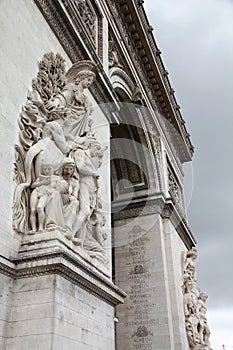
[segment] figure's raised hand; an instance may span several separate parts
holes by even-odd
[[[50,100],[46,102],[45,107],[49,110],[51,110],[55,108],[59,107],[60,101],[58,97],[54,97],[50,99]]]

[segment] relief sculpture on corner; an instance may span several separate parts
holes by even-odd
[[[182,285],[184,300],[184,310],[186,330],[188,342],[190,349],[195,350],[211,350],[209,339],[210,337],[210,331],[208,326],[206,313],[207,311],[205,303],[208,297],[206,293],[200,291],[196,284],[196,274],[195,261],[197,257],[197,251],[195,247],[190,250],[186,252],[184,256],[183,267],[183,287]]]
[[[90,61],[81,61],[75,64],[65,73],[65,66],[64,59],[58,54],[46,53],[39,65],[39,73],[32,83],[33,90],[28,93],[26,104],[23,108],[18,120],[20,130],[19,135],[20,143],[16,145],[15,178],[16,186],[14,195],[13,210],[13,227],[18,233],[33,234],[55,230],[60,230],[68,240],[84,249],[92,256],[99,255],[104,263],[104,241],[106,237],[104,230],[106,219],[102,211],[102,205],[99,190],[99,179],[98,170],[101,166],[104,153],[106,149],[101,145],[92,129],[93,122],[90,117],[93,111],[90,101],[83,91],[94,82],[96,74],[95,64]]]

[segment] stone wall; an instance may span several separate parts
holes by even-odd
[[[46,21],[33,0],[8,1],[4,0],[0,4],[0,28],[2,33],[0,46],[1,52],[1,71],[0,92],[1,98],[0,121],[1,126],[0,131],[1,146],[0,155],[1,160],[0,187],[1,197],[5,199],[0,201],[0,244],[1,266],[8,275],[0,274],[0,348],[9,350],[20,349],[33,349],[36,343],[37,349],[69,349],[76,348],[88,350],[97,347],[104,350],[114,349],[114,306],[81,287],[56,274],[37,276],[30,275],[26,278],[17,276],[15,263],[23,237],[12,229],[12,204],[15,185],[13,179],[15,158],[14,153],[14,145],[18,143],[18,134],[19,130],[17,120],[31,88],[32,79],[37,75],[39,62],[46,52],[59,53],[65,60],[67,69],[71,66],[71,62]],[[100,172],[101,194],[103,198],[103,210],[107,220],[105,228],[107,235],[106,246],[107,264],[105,271],[107,275],[111,276],[111,236],[110,205],[110,166],[108,161],[110,149],[108,148],[103,159],[103,167]],[[109,146],[109,126],[107,121],[101,110],[90,93],[86,93],[94,106],[93,118],[98,141]],[[29,262],[24,266],[32,266],[33,262]],[[52,245],[51,251],[55,250]],[[46,265],[47,261],[41,264]]]
[[[9,277],[4,275],[0,275],[0,287],[1,285],[0,294],[0,349],[6,349],[7,339],[7,334],[10,320],[11,310],[12,296],[12,292],[13,280]],[[4,286],[4,288],[1,287]]]
[[[16,350],[21,349],[30,350],[34,348],[35,344],[38,350],[47,350],[54,349],[59,350],[74,349],[76,348],[86,350],[96,348],[104,350],[114,349],[114,329],[113,325],[114,309],[108,304],[89,293],[58,275],[47,275],[15,280],[14,290],[14,294],[7,332],[7,342],[4,349],[9,350]]]
[[[163,350],[161,349],[187,350],[189,349],[186,335],[183,308],[183,298],[181,286],[183,281],[182,270],[182,262],[183,252],[188,250],[187,249],[179,236],[177,231],[169,219],[163,219],[159,213],[155,213],[150,215],[142,215],[139,217],[116,222],[114,230],[115,256],[115,283],[127,293],[127,297],[124,304],[116,306],[116,315],[118,319],[117,328],[117,349],[125,349],[129,350],[144,349]],[[122,241],[123,231],[125,239]]]
[[[70,61],[35,4],[33,0],[22,1],[4,0],[0,2],[0,28],[2,33],[0,46],[1,52],[1,70],[0,93],[1,99],[0,122],[1,126],[0,131],[1,149],[0,153],[1,159],[1,171],[0,175],[1,193],[1,198],[5,199],[0,201],[0,219],[1,223],[0,246],[0,254],[6,257],[15,256],[18,250],[20,237],[12,231],[12,204],[14,188],[13,179],[14,149],[14,144],[18,143],[18,129],[17,120],[20,113],[22,105],[25,104],[28,91],[31,89],[31,82],[38,72],[38,63],[46,52],[59,52],[65,59],[69,67]]]

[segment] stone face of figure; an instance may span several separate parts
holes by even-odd
[[[79,88],[80,91],[84,91],[83,90],[90,87],[94,80],[94,76],[92,75],[90,75],[81,80],[79,79],[78,78],[75,82]]]

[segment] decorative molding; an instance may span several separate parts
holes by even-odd
[[[60,261],[62,262],[46,265],[45,266],[43,260],[40,265],[38,261],[38,265],[30,268],[21,268],[18,265],[17,274],[17,278],[31,277],[36,275],[40,275],[57,274],[77,285],[78,285],[83,289],[105,301],[114,306],[122,302],[125,297],[125,293],[118,288],[113,285],[107,285],[105,281],[100,281],[104,284],[103,288],[98,282],[98,286],[95,280],[96,279],[96,275],[91,276],[89,273],[89,279],[81,273],[74,272],[71,268],[65,265],[65,261]],[[59,257],[60,258],[65,258],[63,252],[61,255],[46,257],[45,256],[45,260]]]
[[[161,58],[161,52],[158,48],[153,35],[153,27],[149,23],[144,9],[139,2],[136,4],[137,10],[142,22],[147,37],[149,41],[149,44],[161,74],[167,93],[169,100],[171,103],[175,112],[175,116],[178,121],[181,131],[184,135],[186,139],[187,145],[190,149],[191,155],[192,155],[194,149],[191,143],[189,136],[185,127],[185,123],[180,112],[180,106],[178,105],[174,94],[175,92],[171,85],[168,77],[169,73],[165,68],[163,62]]]
[[[169,219],[173,225],[175,229],[187,248],[190,249],[197,244],[192,234],[185,219],[175,206],[172,201],[168,199],[166,200],[163,193],[158,193],[153,196],[149,196],[136,199],[132,199],[129,206],[126,200],[126,205],[124,208],[124,202],[115,202],[112,207],[113,215],[114,222],[127,219],[131,219],[143,216],[158,214],[164,219]]]
[[[146,109],[144,109],[145,116],[144,116],[143,120],[146,126],[146,131],[148,136],[152,151],[158,180],[158,190],[160,191],[164,191],[163,180],[162,157],[161,152],[161,143],[159,134],[155,126],[152,122]]]
[[[125,44],[130,53],[131,58],[138,72],[142,82],[144,83],[146,91],[152,103],[154,109],[158,111],[158,106],[156,102],[154,102],[158,100],[153,95],[151,90],[150,85],[148,82],[146,73],[143,69],[139,58],[140,56],[136,50],[131,44],[132,40],[130,36],[130,32],[126,26],[121,16],[117,6],[120,5],[116,3],[115,0],[111,0],[111,4],[110,9],[114,18],[116,22],[122,37],[122,42],[123,40]]]
[[[0,274],[2,274],[14,279],[16,278],[16,270],[13,268],[2,262],[0,262]]]
[[[123,0],[118,1],[114,0],[110,0],[112,5],[110,8],[115,19],[123,40],[137,69],[148,95],[155,110],[159,109],[164,116],[172,123],[173,123],[178,132],[182,134],[182,139],[186,146],[180,144],[180,155],[183,160],[184,161],[191,158],[193,151],[193,146],[192,146],[181,115],[175,112],[180,110],[175,100],[170,100],[171,95],[173,99],[174,92],[167,77],[168,73],[164,68],[161,58],[159,57],[161,53],[156,46],[153,36],[151,34],[151,27],[148,23],[142,6],[139,6],[140,12],[135,6],[134,2]],[[147,22],[147,25],[144,24],[141,28],[141,20]],[[148,46],[148,39],[150,44]]]
[[[171,220],[171,222],[179,235],[181,239],[187,248],[187,249],[191,249],[192,247],[196,245],[196,241],[191,231],[190,230],[182,212],[178,210],[178,209],[171,200],[167,199],[164,207],[162,213],[162,218]]]
[[[72,3],[73,7],[77,8],[76,14],[80,17],[86,28],[88,32],[88,36],[91,38],[95,45],[96,46],[97,46],[97,42],[96,41],[98,34],[98,16],[91,3],[90,0],[82,0],[76,1],[72,0],[72,1],[65,0],[64,3],[69,4],[67,3]]]
[[[123,209],[121,209],[124,204],[124,202],[123,201],[119,202],[115,202],[113,206],[112,206],[114,214],[113,215],[114,221],[118,221],[121,220],[134,218],[142,216],[150,215],[155,214],[161,214],[163,210],[163,208],[165,204],[165,198],[163,194],[164,193],[159,193],[154,196],[145,196],[137,198],[132,199],[130,203]],[[117,210],[119,206],[119,211],[117,211]]]
[[[184,208],[183,197],[182,188],[171,166],[169,162],[170,161],[167,161],[168,167],[167,165],[168,183],[168,191],[174,204],[181,213],[184,212]]]
[[[75,61],[83,60],[88,58],[79,39],[70,26],[67,25],[67,21],[66,17],[62,14],[61,10],[58,10],[58,1],[54,2],[53,0],[34,0],[40,10],[44,16],[46,20],[59,40],[64,49],[68,54],[72,62],[77,62]]]
[[[93,49],[97,53],[102,62],[103,56],[103,29],[102,16],[99,8],[95,1],[85,0],[60,0],[64,6],[72,22],[86,44]]]
[[[93,267],[87,263],[71,256],[68,252],[62,251],[58,251],[45,254],[39,254],[37,253],[33,256],[22,256],[22,254],[11,261],[15,264],[15,268],[10,267],[6,264],[0,261],[0,273],[8,276],[14,279],[29,278],[35,276],[42,275],[57,274],[86,290],[106,302],[114,306],[120,303],[122,303],[126,295],[123,291],[112,283],[109,279],[99,272]]]
[[[132,98],[134,89],[135,89],[135,85],[134,83],[124,69],[121,68],[123,67],[118,66],[114,66],[110,69],[109,73],[110,79],[111,81],[113,77],[116,76],[122,79],[127,87],[128,89],[127,88],[128,94],[130,91],[130,96],[128,97]],[[111,83],[114,85],[114,82]]]

